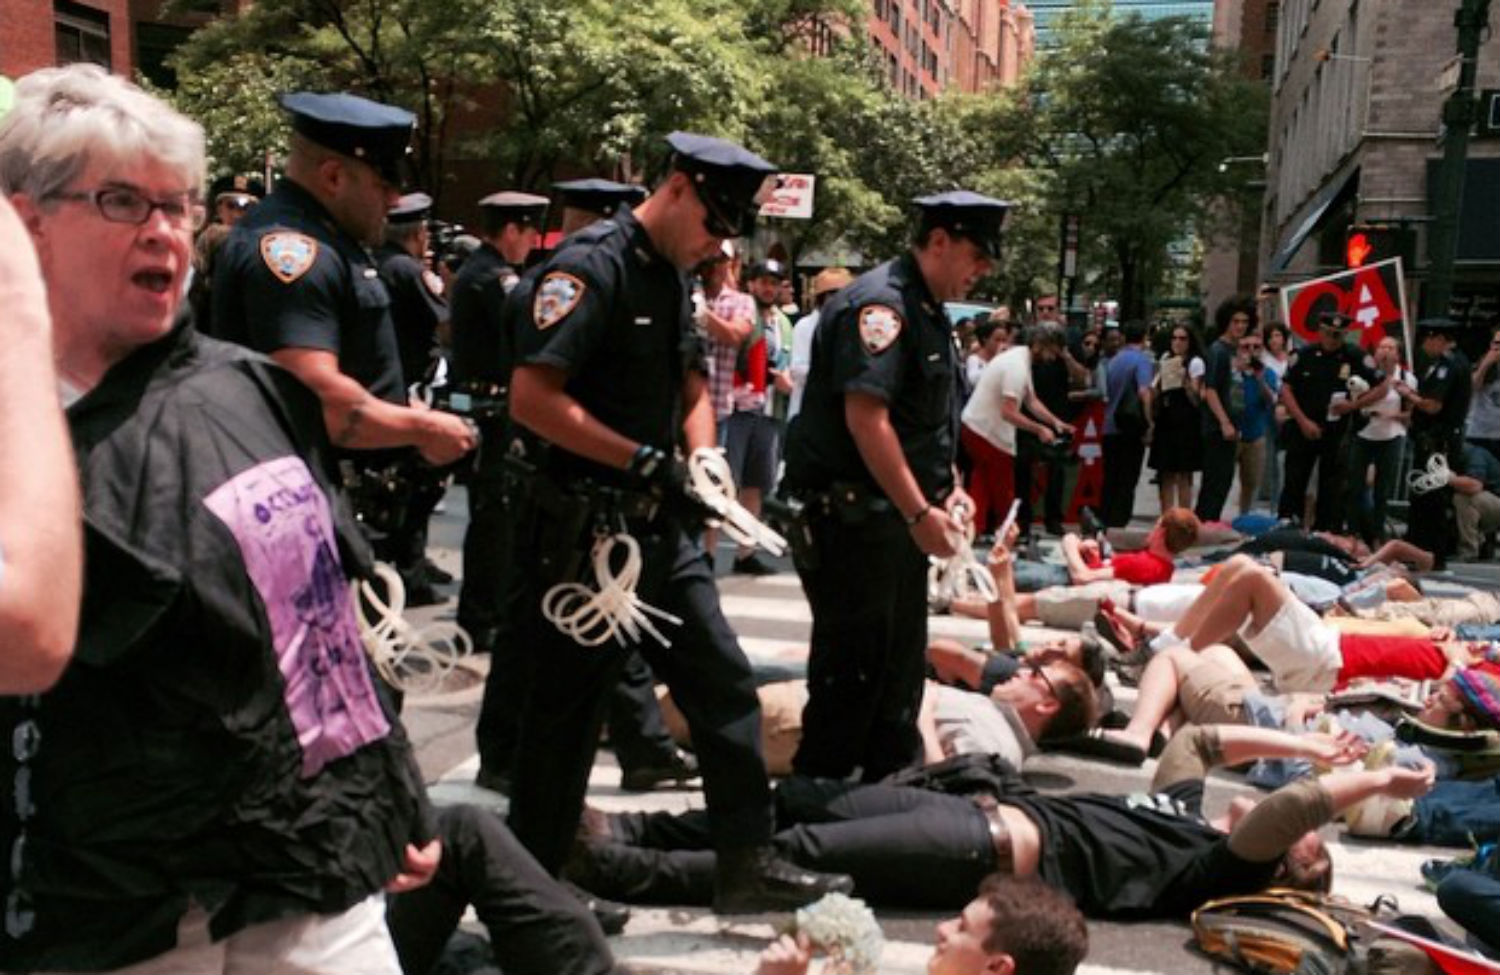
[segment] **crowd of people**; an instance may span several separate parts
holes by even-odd
[[[541,254],[551,199],[507,189],[478,200],[482,225],[432,253],[431,198],[400,185],[413,115],[351,94],[284,94],[292,142],[275,186],[206,182],[203,129],[148,93],[91,65],[27,75],[0,127],[0,291],[9,301],[0,397],[0,629],[9,651],[0,669],[13,801],[1,805],[0,966],[9,971],[431,972],[466,908],[474,908],[503,971],[618,971],[605,933],[626,923],[624,902],[702,904],[723,915],[787,911],[849,892],[874,905],[958,913],[938,926],[929,972],[1073,972],[1088,952],[1087,918],[1184,918],[1205,900],[1277,885],[1327,893],[1335,870],[1320,830],[1336,820],[1381,841],[1489,845],[1423,869],[1446,911],[1492,952],[1500,922],[1500,650],[1500,595],[1431,587],[1421,574],[1449,554],[1440,526],[1451,516],[1460,555],[1500,523],[1496,345],[1471,373],[1445,321],[1424,323],[1420,380],[1388,339],[1368,358],[1344,342],[1347,319],[1325,315],[1318,344],[1292,351],[1285,328],[1258,328],[1252,302],[1226,301],[1205,351],[1190,327],[1145,328],[1066,329],[1049,295],[1022,329],[1001,308],[958,341],[946,310],[995,268],[1008,204],[964,189],[915,199],[910,249],[858,275],[830,267],[811,280],[803,316],[778,259],[741,260],[778,166],[732,141],[673,132],[649,188],[584,179],[556,186],[563,228]],[[427,558],[426,523],[456,473],[470,498],[457,618],[491,662],[476,730],[480,787],[509,795],[508,813],[431,803],[401,722],[401,694],[371,666],[351,584],[389,561],[415,603],[454,581]],[[813,616],[806,678],[793,696],[759,680],[719,604],[714,529],[732,536],[736,574],[773,572],[746,529],[776,513]],[[701,779],[706,808],[685,815],[603,814],[584,803],[604,725],[630,790]],[[1156,767],[1149,793],[1041,793],[1022,774],[1042,747]],[[994,598],[946,605],[987,621],[988,648],[928,639],[931,561],[979,567]],[[1064,535],[1070,440],[1084,409],[1103,410],[1104,516]],[[1238,473],[1242,513],[1281,470],[1276,528],[1207,547]],[[1407,436],[1425,480],[1406,540],[1387,539],[1385,509]],[[1206,815],[1205,776],[1249,763],[1268,796]],[[1148,532],[1124,532],[1142,463],[1159,475],[1163,513]],[[765,948],[762,974],[805,972],[818,946],[793,933]],[[1352,690],[1400,700],[1388,721],[1340,707]],[[1021,549],[1038,496],[1057,558]],[[774,783],[765,738],[772,724],[799,730]],[[721,443],[739,508],[702,482]],[[692,752],[666,732],[656,683],[685,721]],[[1076,631],[1025,647],[1023,625]]]

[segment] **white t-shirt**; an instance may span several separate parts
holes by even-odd
[[[1364,409],[1370,421],[1357,434],[1362,439],[1375,442],[1385,442],[1404,435],[1407,431],[1406,422],[1401,418],[1402,402],[1393,382],[1384,397]],[[1395,379],[1415,389],[1417,383],[1415,377],[1409,370],[1398,367]]]
[[[793,386],[789,404],[788,419],[797,415],[800,411],[810,368],[813,342],[820,316],[820,312],[815,310],[797,321],[794,327],[790,366],[789,370]]]
[[[1019,407],[1024,405],[1032,389],[1031,355],[1028,347],[1018,346],[1007,350],[994,358],[986,365],[961,415],[963,424],[1005,453],[1014,456],[1016,452],[1017,429],[1014,425],[1004,420],[1000,409],[1004,398],[1014,399]]]

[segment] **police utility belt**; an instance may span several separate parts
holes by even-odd
[[[834,517],[846,524],[858,524],[875,517],[900,516],[898,509],[889,499],[869,486],[853,482],[834,482],[827,490],[819,492],[798,492],[795,496],[802,506],[804,518]]]

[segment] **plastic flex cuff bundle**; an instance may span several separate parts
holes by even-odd
[[[400,575],[389,565],[377,563],[374,571],[385,594],[368,580],[353,583],[351,595],[355,603],[362,640],[378,671],[389,684],[407,693],[421,693],[438,689],[461,660],[471,654],[472,642],[468,633],[454,622],[435,622],[422,627],[413,627],[404,617],[406,594]]]
[[[934,556],[930,558],[931,566],[928,579],[930,599],[944,604],[977,598],[989,603],[998,602],[999,594],[989,568],[977,560],[973,552],[974,527],[972,521],[972,509],[966,505],[955,505],[951,514],[963,530],[963,537],[954,556],[944,559]]]
[[[1412,471],[1408,478],[1412,493],[1423,494],[1448,486],[1452,475],[1444,454],[1433,454],[1429,459],[1425,471]]]
[[[691,454],[688,464],[691,489],[700,501],[715,512],[726,535],[738,543],[763,549],[774,556],[781,556],[787,551],[788,544],[785,538],[760,521],[736,501],[736,490],[730,469],[721,449],[698,448]]]
[[[544,594],[541,606],[543,616],[564,634],[583,646],[599,646],[612,639],[623,645],[641,642],[644,630],[665,647],[671,647],[671,642],[653,623],[651,617],[675,625],[681,625],[681,618],[645,604],[636,594],[642,565],[639,543],[627,533],[598,536],[592,550],[592,572],[598,590],[577,582],[566,582],[555,585]],[[613,566],[617,547],[625,552],[623,563],[617,574]]]

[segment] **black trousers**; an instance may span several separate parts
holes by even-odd
[[[863,785],[796,778],[783,783],[778,795],[778,831],[773,839],[778,852],[804,868],[847,873],[855,879],[855,895],[882,906],[954,911],[973,899],[981,880],[995,869],[994,851],[986,816],[971,800],[921,789],[882,785]],[[618,818],[618,843],[594,849],[595,865],[589,879],[604,886],[601,895],[635,902],[702,904],[711,899],[715,855],[705,849],[708,837],[701,814],[633,813]]]
[[[598,975],[616,970],[614,959],[599,924],[581,901],[541,869],[496,815],[474,806],[450,806],[437,810],[438,834],[444,848],[437,872],[428,885],[390,898],[387,919],[405,975],[424,975],[433,968],[467,907],[472,904],[487,932],[496,962],[505,972]]]
[[[1042,451],[1040,440],[1031,434],[1019,434],[1014,476],[1015,496],[1021,500],[1017,521],[1023,531],[1028,530],[1034,518],[1032,501],[1036,467],[1039,463],[1045,467],[1047,475],[1043,498],[1044,522],[1050,524],[1061,522],[1065,514],[1064,489],[1068,479],[1067,465],[1064,461]]]
[[[475,639],[477,648],[492,654],[475,732],[482,768],[501,774],[510,774],[519,735],[521,710],[527,695],[529,659],[518,642],[515,623],[526,589],[512,568],[514,532],[509,512],[510,504],[498,465],[486,465],[483,458],[469,485],[470,520],[464,542],[464,573],[457,620]],[[665,726],[654,692],[654,675],[639,654],[632,652],[618,683],[609,694],[610,739],[623,769],[663,766],[670,761],[676,746]]]
[[[1316,512],[1313,530],[1339,531],[1343,525],[1344,475],[1347,464],[1346,425],[1324,426],[1322,438],[1310,441],[1293,421],[1285,425],[1281,442],[1285,450],[1282,492],[1278,507],[1278,516],[1302,518],[1313,468],[1318,467]]]
[[[1146,447],[1141,437],[1117,433],[1106,435],[1103,440],[1104,467],[1103,480],[1103,502],[1101,514],[1107,527],[1123,527],[1128,524],[1133,513],[1135,494],[1146,454]]]
[[[820,517],[811,523],[815,558],[797,569],[813,615],[808,675],[809,700],[804,710],[802,739],[792,765],[799,775],[840,779],[860,770],[865,781],[875,781],[921,760],[921,742],[916,723],[923,690],[927,636],[927,557],[918,549],[900,515],[887,512],[848,524],[836,515]]]
[[[1219,521],[1234,479],[1238,440],[1227,440],[1215,429],[1203,431],[1201,438],[1203,470],[1195,513],[1201,522]]]
[[[765,845],[771,836],[770,790],[761,749],[759,702],[750,665],[720,609],[716,585],[699,546],[670,520],[649,525],[632,520],[627,527],[641,546],[643,563],[638,595],[647,604],[681,618],[682,625],[658,624],[673,643],[668,649],[649,637],[637,647],[657,676],[668,685],[689,726],[702,771],[705,799],[718,849]],[[540,600],[551,583],[529,572],[518,634],[530,662],[528,689],[522,711],[510,812],[510,827],[547,871],[558,872],[569,852],[579,820],[609,692],[616,684],[630,654],[616,643],[591,648],[574,642],[541,616]],[[557,537],[551,516],[533,508],[517,524],[517,556],[528,566],[543,565],[543,540]]]

